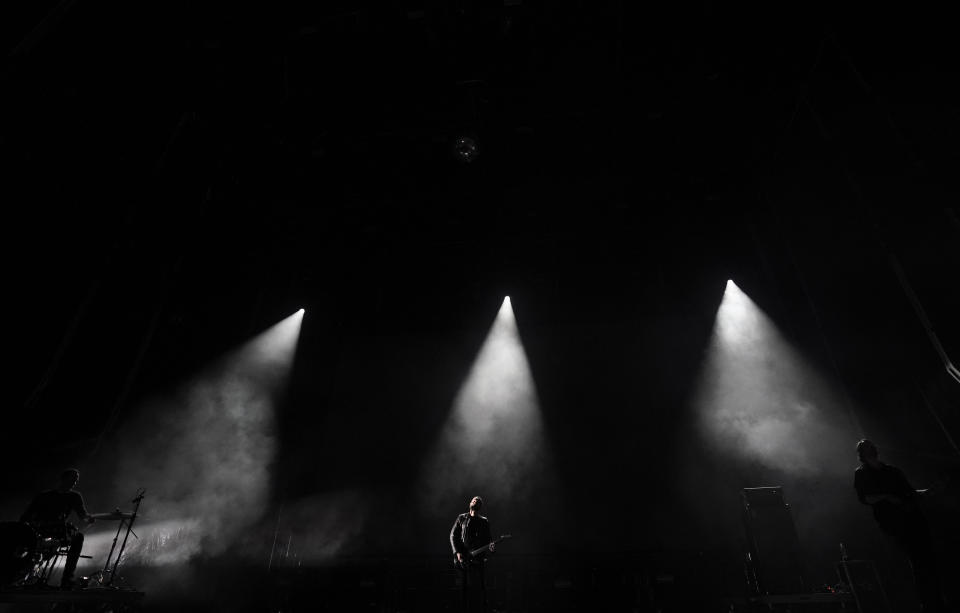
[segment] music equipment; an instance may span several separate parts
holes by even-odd
[[[26,579],[40,559],[40,555],[38,551],[38,543],[41,539],[38,533],[26,523],[16,522],[1,522],[0,527],[0,588],[18,583]]]
[[[806,593],[802,594],[758,595],[745,598],[729,599],[730,613],[835,613],[858,613],[854,597],[848,593]]]
[[[89,517],[96,520],[125,520],[133,518],[133,513],[121,512],[118,508],[115,511],[106,513],[97,513],[89,514]]]
[[[76,528],[70,524],[43,525],[39,526],[18,522],[2,522],[0,526],[0,587],[15,585],[24,583],[45,585],[50,576],[58,556],[64,555],[71,539],[77,532]],[[79,556],[88,560],[91,556]]]
[[[781,487],[760,487],[756,488],[744,488],[741,493],[744,513],[743,517],[747,541],[746,568],[751,590],[755,595],[802,594],[807,592],[803,570],[800,544],[789,506],[785,501]]]
[[[458,560],[455,554],[454,559],[454,565],[457,569],[465,571],[472,566],[478,563],[482,560],[481,554],[489,549],[489,545],[494,545],[508,539],[512,538],[512,534],[505,534],[495,539],[490,543],[465,553],[461,553],[462,560]]]
[[[103,569],[97,572],[97,582],[105,586],[110,586],[116,578],[118,566],[123,558],[123,553],[130,535],[133,534],[137,538],[132,529],[135,521],[137,519],[140,506],[145,495],[145,488],[140,488],[131,502],[135,505],[133,511],[129,513],[122,512],[118,509],[111,513],[101,514],[110,516],[105,519],[114,519],[120,522],[105,563]],[[125,529],[125,533],[118,551],[117,546],[120,535]],[[116,551],[116,558],[112,557]]]
[[[837,563],[836,568],[838,576],[842,584],[846,586],[850,594],[855,600],[858,613],[890,613],[891,609],[878,571],[872,560],[851,560],[845,559]]]

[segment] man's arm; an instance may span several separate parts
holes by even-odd
[[[896,469],[897,481],[895,488],[896,492],[873,493],[865,493],[862,473],[858,470],[855,474],[855,480],[854,485],[858,499],[861,503],[872,506],[882,502],[889,502],[895,504],[901,504],[907,500],[913,498],[916,494],[903,474],[899,469]]]
[[[459,514],[451,530],[450,537],[450,542],[452,549],[452,551],[456,556],[464,551],[461,532],[461,519]]]
[[[863,504],[871,506],[883,501],[893,502],[897,504],[901,503],[900,499],[887,493],[883,493],[869,494],[864,492],[865,486],[864,481],[865,477],[860,469],[855,472],[854,487],[856,491],[858,500]]]
[[[903,500],[912,500],[918,497],[919,494],[909,481],[901,469],[897,468],[896,472],[898,479],[898,485],[896,494]]]
[[[78,492],[75,492],[76,496],[74,501],[73,510],[79,518],[91,525],[95,520],[90,515],[85,507],[82,495]]]

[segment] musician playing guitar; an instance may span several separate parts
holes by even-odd
[[[479,514],[484,502],[480,496],[474,496],[469,503],[469,512],[458,515],[450,533],[450,542],[458,567],[461,571],[462,605],[464,613],[477,609],[486,612],[487,604],[484,564],[487,552],[495,552],[495,545],[492,538],[488,519]]]
[[[925,613],[945,610],[937,568],[936,559],[927,522],[920,508],[919,502],[926,490],[915,490],[900,469],[880,461],[878,448],[871,440],[863,439],[857,443],[857,454],[862,466],[856,469],[854,483],[859,501],[872,507],[874,517],[882,531],[893,539],[909,559],[914,575],[916,589]]]

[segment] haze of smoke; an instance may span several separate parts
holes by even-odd
[[[339,555],[354,553],[359,538],[363,535],[371,509],[371,503],[367,495],[359,491],[348,490],[339,492],[330,492],[285,503],[276,513],[272,535],[275,539],[269,563],[274,568],[296,566],[303,564],[315,565],[325,563]]]
[[[759,462],[768,468],[800,476],[810,476],[820,473],[849,471],[851,460],[852,436],[842,401],[833,394],[821,376],[806,365],[803,359],[782,337],[774,325],[753,303],[734,286],[728,289],[717,315],[717,321],[695,403],[700,414],[702,431],[707,440],[730,453]]]
[[[298,315],[272,327],[168,398],[151,403],[121,429],[115,465],[115,500],[129,500],[139,486],[148,489],[143,505],[142,543],[128,545],[131,561],[140,557],[145,564],[177,563],[198,555],[216,555],[226,551],[244,530],[258,521],[267,507],[270,490],[270,468],[275,454],[274,405],[291,364],[300,322]]]
[[[122,565],[147,566],[162,566],[181,563],[199,554],[202,534],[202,528],[198,522],[192,519],[173,519],[169,521],[137,523],[134,528],[138,538],[130,537],[124,551]],[[79,567],[84,568],[102,568],[116,535],[116,524],[108,524],[87,531],[84,546],[84,553],[93,556],[90,560],[81,560]],[[124,535],[121,531],[117,547],[121,544]]]
[[[531,484],[539,483],[549,476],[548,459],[535,384],[521,343],[512,311],[508,302],[501,310],[463,385],[454,402],[452,412],[432,453],[428,456],[421,479],[423,512],[436,517],[440,508],[445,514],[454,500],[458,509],[465,506],[471,495],[479,494],[520,507],[530,502]]]

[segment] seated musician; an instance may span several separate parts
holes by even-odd
[[[81,494],[73,489],[79,481],[79,472],[74,469],[67,469],[60,476],[58,487],[38,494],[21,517],[21,521],[30,525],[43,537],[55,538],[65,545],[70,545],[61,582],[61,587],[68,589],[74,586],[74,574],[83,544],[84,536],[77,528],[67,521],[72,512],[89,524],[95,521],[86,510]]]

